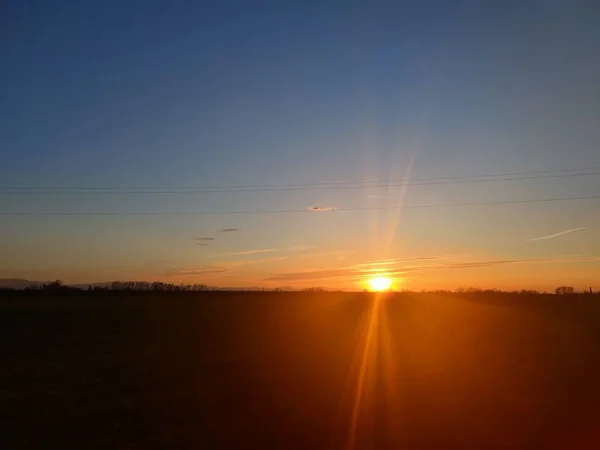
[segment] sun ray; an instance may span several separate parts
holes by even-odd
[[[374,357],[375,349],[377,345],[377,331],[379,324],[380,303],[381,299],[378,294],[373,300],[369,320],[367,326],[362,356],[358,372],[358,376],[354,395],[352,412],[350,422],[349,433],[347,447],[348,450],[353,450],[355,447],[357,436],[359,418],[365,394],[365,387],[368,375],[367,370],[369,364],[369,360]]]

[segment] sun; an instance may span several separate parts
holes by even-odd
[[[377,277],[369,280],[368,283],[371,289],[371,290],[380,292],[384,291],[389,290],[392,285],[392,281],[390,278],[384,277]]]

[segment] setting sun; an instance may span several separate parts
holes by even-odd
[[[379,277],[371,279],[368,282],[371,289],[371,290],[376,291],[384,291],[389,290],[392,284],[392,280],[390,278],[384,277]]]

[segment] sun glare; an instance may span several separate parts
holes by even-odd
[[[383,291],[389,290],[392,285],[392,281],[390,278],[384,277],[377,277],[369,280],[368,283],[371,289],[371,290],[380,292]]]

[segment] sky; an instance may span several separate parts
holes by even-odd
[[[0,6],[0,98],[0,278],[61,279],[71,284],[117,280],[154,280],[227,286],[362,288],[372,274],[387,274],[398,289],[452,289],[460,287],[551,290],[564,283],[581,289],[600,284],[600,63],[600,7],[592,1],[308,1],[300,2],[260,1],[4,1]]]

